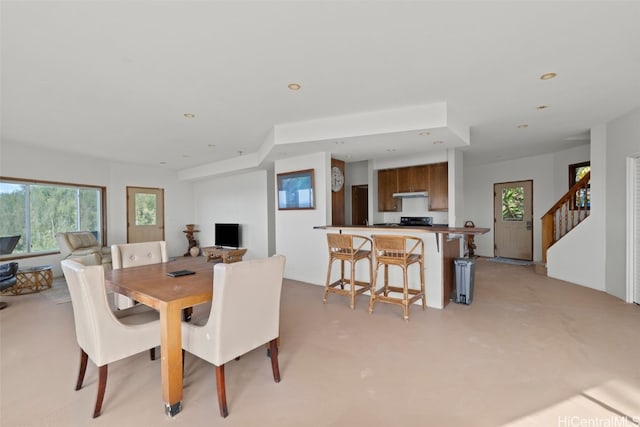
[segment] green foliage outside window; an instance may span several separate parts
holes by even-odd
[[[524,187],[503,188],[502,195],[502,215],[503,221],[522,221],[524,214]]]
[[[156,225],[157,203],[157,199],[155,194],[140,193],[136,193],[135,198],[136,225]]]
[[[569,165],[569,187],[571,187],[582,179],[590,170],[590,162],[583,162],[580,163]],[[588,185],[587,188],[578,190],[575,195],[573,201],[573,206],[575,209],[582,208],[590,209],[590,189]]]
[[[3,181],[0,185],[0,236],[21,235],[20,239],[12,254],[53,251],[58,249],[54,236],[58,232],[86,230],[94,232],[99,240],[101,239],[101,204],[102,190],[98,188],[88,188],[60,185]]]

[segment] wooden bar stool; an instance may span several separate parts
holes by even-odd
[[[327,237],[329,253],[329,260],[326,284],[322,302],[326,303],[329,292],[345,296],[350,296],[350,308],[355,309],[355,296],[371,289],[372,265],[371,251],[372,249],[372,242],[369,238],[357,235],[328,233]],[[369,282],[355,280],[355,264],[359,261],[365,259],[369,259]],[[340,277],[337,281],[330,283],[333,262],[337,260],[340,261],[341,272]],[[350,271],[349,278],[345,278],[345,262],[350,262]],[[344,286],[348,285],[349,289],[345,291]]]
[[[422,239],[411,236],[385,235],[373,235],[374,252],[376,256],[376,268],[371,291],[369,311],[371,314],[376,301],[402,305],[404,320],[409,320],[409,305],[421,298],[423,311],[426,307],[426,301],[424,275],[424,243]],[[388,270],[390,265],[395,265],[401,267],[403,271],[403,287],[389,285]],[[413,264],[417,264],[420,271],[420,289],[408,288],[408,267]],[[384,286],[376,291],[376,284],[380,265],[384,265]],[[388,295],[392,292],[402,293],[402,297],[393,297]]]

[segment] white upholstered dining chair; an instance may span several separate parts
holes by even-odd
[[[100,415],[106,387],[108,364],[160,345],[160,327],[158,313],[142,305],[114,312],[109,305],[104,280],[104,270],[102,265],[85,266],[76,260],[63,260],[61,265],[70,292],[74,317],[77,342],[81,350],[80,366],[76,390],[82,387],[88,359],[92,360],[99,369],[99,386],[93,416],[94,418]]]
[[[266,259],[252,260],[230,264],[217,263],[214,267],[213,299],[209,316],[198,319],[195,315],[190,324],[182,322],[182,341],[183,349],[215,365],[218,400],[220,412],[223,418],[228,415],[224,371],[224,367],[227,362],[269,342],[269,352],[274,380],[280,382],[277,341],[279,334],[280,300],[285,261],[285,256],[277,255]]]
[[[117,269],[138,266],[168,262],[167,250],[165,241],[148,242],[121,244],[115,244],[111,246],[112,262],[113,269]],[[117,308],[122,309],[134,306],[135,301],[121,294],[114,293],[114,301]]]

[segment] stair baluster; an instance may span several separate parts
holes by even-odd
[[[550,247],[590,215],[590,207],[588,199],[588,190],[590,182],[590,171],[582,179],[571,187],[553,206],[542,218],[542,257],[545,264],[547,259],[547,250]]]

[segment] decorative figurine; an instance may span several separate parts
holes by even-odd
[[[187,224],[186,226],[186,230],[183,230],[184,233],[186,233],[186,237],[188,241],[189,246],[187,252],[183,255],[186,256],[191,256],[191,250],[192,248],[196,248],[198,247],[198,243],[196,239],[194,237],[194,233],[200,232],[198,231],[200,230],[195,230],[195,225],[193,224]],[[199,251],[198,249],[198,253],[199,255]]]

